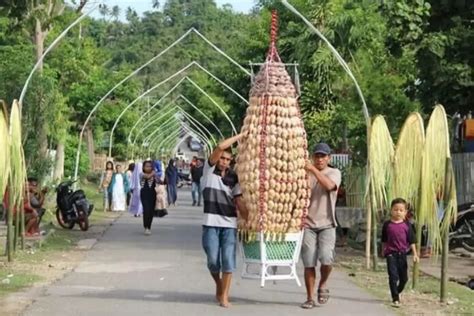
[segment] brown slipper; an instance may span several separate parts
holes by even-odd
[[[318,303],[322,305],[326,304],[330,298],[329,289],[323,288],[324,289],[320,289],[322,288],[318,289]]]
[[[301,308],[306,309],[311,309],[315,307],[316,305],[314,300],[308,300],[302,304],[301,307]]]

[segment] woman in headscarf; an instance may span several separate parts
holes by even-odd
[[[129,185],[132,183],[132,175],[135,167],[135,163],[133,161],[129,161],[128,169],[126,172],[126,174]],[[132,193],[130,189],[127,194],[127,208],[130,204],[131,194]]]
[[[126,197],[129,190],[129,184],[127,176],[123,172],[122,166],[118,163],[116,166],[116,172],[113,174],[111,183],[110,184],[108,190],[112,200],[112,211],[125,211],[127,207],[126,206]]]
[[[165,183],[167,184],[167,188],[168,204],[171,205],[175,205],[177,198],[177,189],[178,175],[178,171],[175,165],[175,160],[170,158],[168,166],[166,169],[165,174]]]
[[[133,214],[135,218],[136,217],[140,217],[143,212],[143,208],[140,197],[140,193],[141,185],[140,183],[142,171],[142,162],[137,162],[133,171],[130,184],[131,193],[131,198],[129,206],[129,212]]]
[[[153,163],[151,160],[143,161],[142,172],[140,179],[140,196],[143,207],[143,223],[145,231],[144,232],[145,235],[151,235],[151,227],[153,220],[157,196],[157,194],[155,189],[157,185]]]
[[[109,211],[110,211],[111,203],[111,194],[109,194],[109,186],[111,182],[114,171],[114,165],[112,161],[107,161],[105,170],[104,171],[101,176],[100,185],[99,191],[103,192],[104,196],[104,212]]]

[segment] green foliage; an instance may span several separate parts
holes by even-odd
[[[68,135],[66,139],[64,168],[65,170],[64,174],[64,178],[72,178],[74,175],[74,171],[76,158],[76,154],[78,145],[78,137],[74,135]],[[89,166],[90,162],[84,142],[81,148],[81,154],[79,166],[79,176],[85,176],[89,171]]]
[[[154,1],[153,9],[140,16],[130,8],[125,11],[127,23],[118,21],[118,7],[101,7],[102,19],[85,19],[64,38],[45,59],[42,74],[34,77],[24,103],[25,150],[29,169],[41,176],[48,172],[51,161],[41,157],[39,149],[47,140],[48,148],[55,149],[58,143],[66,143],[66,172],[69,176],[73,170],[78,134],[90,112],[107,92],[130,73],[165,49],[191,27],[195,28],[223,51],[246,67],[248,61],[258,63],[264,60],[268,48],[271,8],[279,10],[279,52],[284,62],[297,62],[302,94],[300,101],[310,145],[323,139],[338,150],[351,152],[362,159],[366,154],[366,131],[361,102],[352,82],[324,43],[304,26],[301,21],[278,1],[261,0],[250,14],[237,13],[228,6],[218,8],[213,0],[182,1],[168,0],[161,3]],[[347,61],[362,89],[371,115],[381,114],[385,116],[391,133],[395,135],[408,113],[417,109],[428,110],[437,102],[443,103],[449,113],[473,108],[473,54],[474,32],[470,24],[474,6],[466,1],[450,2],[439,0],[368,1],[352,0],[296,0],[291,3],[314,23]],[[142,93],[193,61],[198,62],[242,95],[247,97],[251,79],[196,35],[192,34],[116,89],[111,95],[105,98],[89,123],[98,153],[107,152],[109,133],[119,113]],[[36,57],[32,19],[39,18],[46,32],[45,47],[55,39],[78,15],[72,7],[63,7],[63,1],[57,0],[55,11],[47,15],[40,6],[32,11],[25,1],[5,1],[0,7],[0,96],[9,103],[18,96]],[[127,137],[138,118],[186,74],[208,93],[226,112],[239,130],[247,105],[208,75],[193,67],[186,72],[156,89],[134,104],[119,121],[113,137],[113,157],[124,159],[141,148],[128,148]],[[180,94],[184,95],[216,123],[226,136],[231,135],[232,129],[219,109],[192,84],[184,83],[164,100],[139,126],[147,124],[161,108]],[[201,114],[184,101],[176,102],[219,138],[217,131]],[[159,125],[154,124],[138,137],[137,145]],[[87,168],[87,156],[83,151],[80,169],[82,174]],[[294,69],[288,67],[290,74],[294,76]]]

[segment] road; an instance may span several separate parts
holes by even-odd
[[[390,309],[384,306],[383,302],[374,298],[353,284],[342,271],[335,271],[330,279],[331,299],[325,307],[318,307],[313,311],[302,310],[299,306],[305,299],[304,287],[298,287],[294,281],[268,282],[263,290],[257,281],[240,279],[240,275],[236,273],[231,290],[231,299],[232,307],[226,310],[215,303],[213,283],[207,271],[205,257],[201,247],[201,226],[202,208],[192,207],[189,189],[179,191],[178,206],[169,209],[169,215],[162,219],[155,219],[151,236],[144,236],[140,218],[134,218],[125,213],[106,233],[103,237],[89,252],[86,257],[75,270],[56,283],[45,288],[42,294],[23,314],[28,316],[53,315],[115,315],[251,315],[307,315],[317,313],[344,315],[391,315]],[[238,272],[241,266],[239,262]]]

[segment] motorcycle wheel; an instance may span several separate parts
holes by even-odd
[[[58,210],[57,208],[56,213],[56,218],[58,222],[59,225],[63,228],[67,229],[71,229],[74,227],[75,223],[74,221],[68,222],[66,222],[63,220],[62,213],[59,208]]]
[[[470,252],[474,252],[474,218],[472,218],[464,221],[461,227],[460,226],[460,231],[464,233],[470,233],[472,237],[463,239],[461,243],[464,249],[465,249]]]
[[[89,227],[89,225],[88,214],[82,211],[81,210],[80,215],[78,221],[79,226],[82,231],[87,231]]]

